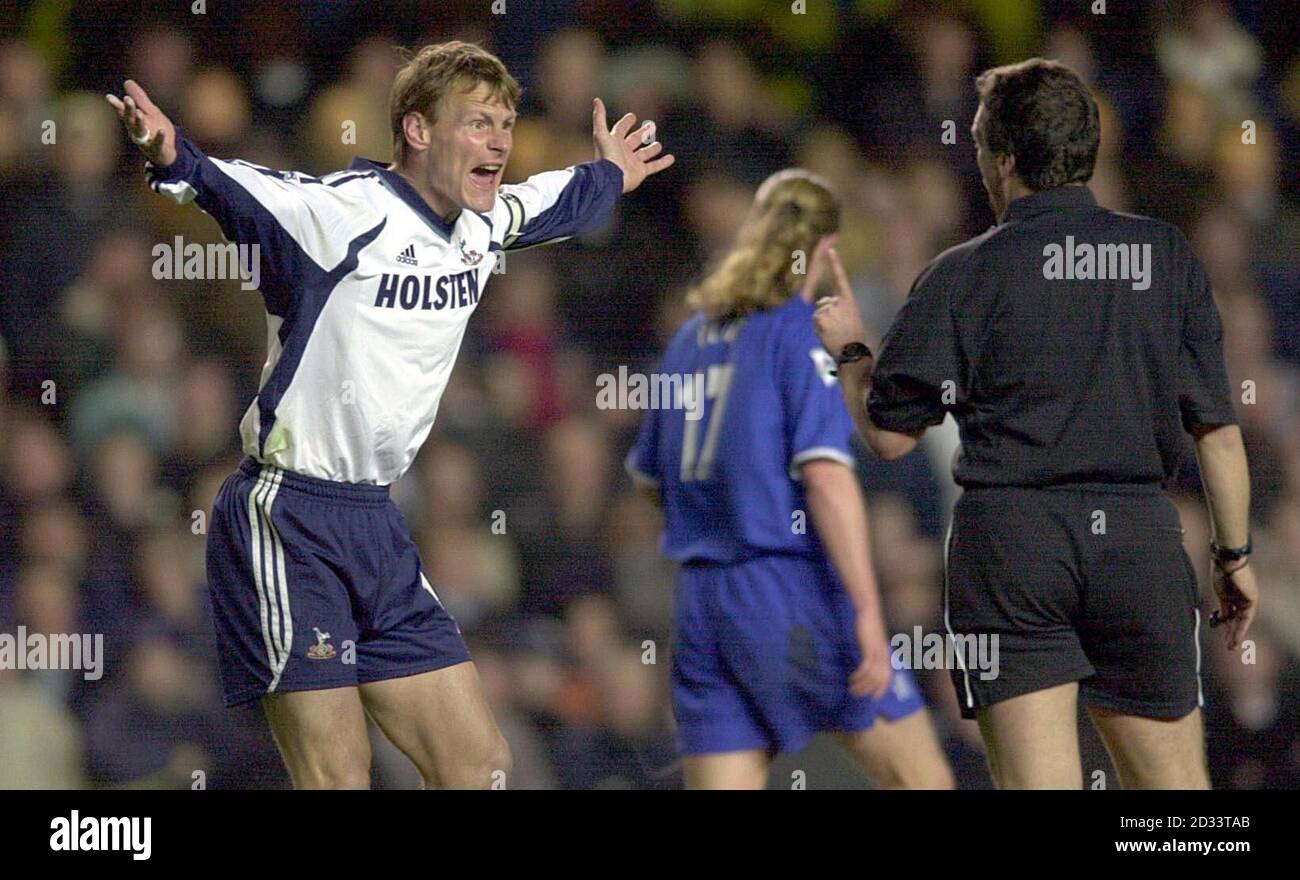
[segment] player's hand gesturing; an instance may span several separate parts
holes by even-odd
[[[670,167],[675,160],[672,154],[658,156],[664,147],[655,138],[655,124],[649,120],[633,131],[636,120],[635,114],[628,113],[621,118],[611,130],[608,126],[605,107],[601,99],[595,98],[593,109],[593,137],[597,159],[608,159],[620,167],[623,173],[623,194],[633,191],[649,176]]]
[[[835,293],[818,301],[814,317],[815,330],[824,347],[833,357],[837,357],[845,346],[852,342],[865,342],[865,329],[848,279],[837,252],[833,247],[826,247],[825,256],[833,271],[835,279]],[[815,256],[810,278],[815,273],[819,277],[822,271],[818,266],[818,255]]]
[[[175,162],[177,157],[175,126],[150,99],[141,86],[133,80],[127,79],[124,84],[125,96],[121,98],[113,95],[105,95],[107,100],[117,112],[132,140],[150,161],[161,167],[169,166]]]

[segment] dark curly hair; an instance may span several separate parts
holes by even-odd
[[[1061,63],[1040,58],[1034,58],[1015,64],[989,69],[976,78],[976,89],[985,108],[984,147],[997,155],[1015,157],[1015,173],[1028,188],[1037,191],[1089,180],[1092,176],[1100,140],[1099,109],[1089,88],[1074,71]]]

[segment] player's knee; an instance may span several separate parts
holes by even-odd
[[[954,788],[954,778],[946,760],[939,755],[922,757],[914,755],[900,755],[892,759],[877,763],[872,772],[872,780],[877,788],[898,790],[905,789],[934,790],[945,790]]]
[[[293,773],[296,788],[347,790],[366,789],[371,788],[370,769],[367,760],[336,760],[316,764],[310,767],[299,769]]]
[[[498,732],[488,764],[487,771],[490,787],[504,787],[513,770],[513,755],[509,742]]]
[[[509,744],[500,733],[496,731],[490,741],[474,753],[460,756],[453,765],[440,767],[423,774],[426,788],[475,789],[505,788],[513,768],[513,757]]]

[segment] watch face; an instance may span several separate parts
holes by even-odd
[[[870,356],[870,350],[864,343],[858,342],[853,342],[844,346],[839,358],[839,363],[844,363]]]

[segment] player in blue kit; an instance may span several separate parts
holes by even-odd
[[[662,505],[665,514],[664,553],[682,565],[676,588],[672,694],[688,788],[764,788],[773,754],[800,749],[819,731],[833,731],[878,787],[950,788],[953,780],[910,671],[894,671],[870,557],[866,512],[849,443],[854,428],[834,375],[835,364],[816,338],[809,295],[838,225],[838,208],[829,190],[808,172],[789,168],[764,182],[732,252],[687,300],[698,312],[670,341],[655,379],[659,387],[683,389],[648,412],[626,466],[641,492]],[[808,282],[795,270],[800,256],[815,253]]]
[[[413,761],[427,787],[486,787],[504,784],[511,759],[459,630],[423,574],[421,559],[387,487],[407,470],[430,432],[470,316],[502,253],[594,231],[609,219],[620,196],[670,164],[649,123],[636,130],[630,113],[609,130],[600,99],[593,106],[594,161],[535,175],[520,184],[502,185],[521,88],[497,57],[472,44],[452,42],[423,48],[397,73],[389,105],[395,160],[392,165],[359,158],[346,170],[318,177],[210,157],[182,135],[137,83],[127,80],[124,97],[106,96],[147,158],[150,187],[180,203],[193,201],[217,221],[226,237],[249,253],[266,309],[268,349],[258,393],[239,426],[246,458],[216,497],[208,536],[207,567],[226,703],[260,699],[296,787],[369,788],[370,752],[366,716]]]

